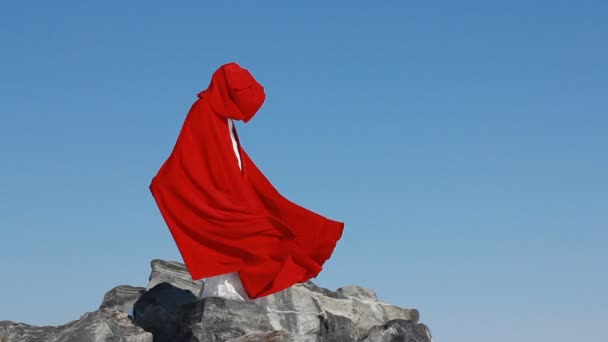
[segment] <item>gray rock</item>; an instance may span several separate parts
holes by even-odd
[[[69,327],[71,323],[61,326],[36,326],[23,323],[8,321],[0,321],[0,342],[31,342],[54,341],[57,334],[61,329]]]
[[[347,299],[347,298],[344,294],[337,291],[332,291],[328,289],[320,287],[315,284],[311,281],[307,281],[307,282],[299,284],[298,285],[303,287],[311,291],[312,292],[320,294],[327,297],[338,299]]]
[[[149,279],[149,283],[147,286],[147,290],[148,290],[163,282],[169,283],[178,288],[191,291],[195,296],[199,297],[203,289],[203,282],[199,280],[193,280],[185,265],[181,263],[173,261],[167,261],[158,259],[154,259],[151,263],[152,270]]]
[[[320,330],[318,334],[318,342],[345,342],[356,341],[360,334],[358,328],[355,323],[346,317],[332,314],[330,312],[326,312],[324,317],[320,316]]]
[[[362,342],[432,342],[432,337],[429,329],[424,324],[403,320],[392,320],[382,325],[373,327],[359,340]]]
[[[197,298],[188,290],[178,288],[168,283],[160,283],[142,295],[134,305],[133,315],[135,324],[154,335],[154,342],[177,341],[182,331],[182,306],[196,302]]]
[[[283,330],[298,335],[304,335],[319,334],[322,330],[321,323],[331,325],[339,321],[342,317],[351,322],[358,328],[358,335],[366,333],[371,327],[382,324],[390,320],[397,319],[407,320],[416,323],[419,319],[419,312],[415,309],[405,309],[379,301],[373,291],[355,286],[343,287],[341,291],[334,292],[317,286],[310,282],[306,282],[266,297],[256,299],[256,303],[265,307],[271,323],[275,330]],[[340,331],[339,326],[324,328],[330,331]],[[343,332],[350,337],[351,332]]]
[[[153,342],[152,334],[146,332],[139,327],[133,325],[127,314],[118,310],[112,309],[102,309],[84,314],[79,320],[73,321],[61,326],[34,326],[22,323],[16,323],[8,321],[4,321],[0,322],[0,342],[101,342],[111,341],[122,342]]]
[[[273,332],[254,333],[248,334],[235,339],[231,339],[226,342],[309,342],[316,341],[315,337],[311,336],[306,337],[300,336],[296,336],[287,332],[283,331],[271,331]]]
[[[355,298],[360,300],[367,301],[379,301],[376,294],[373,290],[357,286],[346,286],[338,289],[336,292],[341,295],[345,297]]]
[[[271,295],[251,301],[237,301],[211,297],[199,300],[203,286],[201,281],[194,281],[182,263],[155,259],[151,262],[152,270],[147,288],[120,285],[106,293],[99,310],[85,314],[80,319],[61,326],[47,326],[41,327],[7,321],[0,322],[0,342],[99,342],[103,341],[124,342],[184,342],[217,342],[221,341],[244,342],[270,341],[275,342],[340,342],[344,341],[377,342],[427,342],[432,341],[430,332],[426,326],[419,323],[419,312],[414,309],[405,309],[382,302],[371,289],[354,286],[346,286],[333,291],[320,287],[309,281]],[[127,315],[132,312],[133,320]]]
[[[133,305],[146,290],[145,288],[141,287],[135,287],[128,285],[121,285],[115,287],[109,291],[105,294],[99,309],[109,308],[116,309],[123,312],[132,315],[133,309]]]
[[[185,337],[183,341],[202,342],[216,342],[225,341],[238,338],[251,333],[269,332],[274,331],[263,307],[251,302],[231,300],[213,297],[209,297],[202,300],[184,307],[182,319],[184,326],[183,334]]]

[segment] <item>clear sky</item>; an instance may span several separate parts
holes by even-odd
[[[96,309],[106,291],[119,284],[146,285],[152,258],[182,260],[149,192],[149,182],[171,150],[186,113],[217,67],[232,60],[248,68],[266,89],[267,101],[250,124],[236,123],[243,146],[277,188],[291,200],[331,218],[346,222],[345,233],[333,256],[315,282],[332,290],[345,284],[372,287],[383,301],[421,310],[421,320],[430,326],[436,341],[607,341],[608,273],[608,1],[404,1],[1,1],[0,13],[0,318],[36,324],[60,324]]]

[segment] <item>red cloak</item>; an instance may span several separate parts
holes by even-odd
[[[235,127],[233,131],[237,142],[243,169],[239,168],[228,128],[227,118],[249,122],[265,100],[264,89],[247,70],[232,62],[220,67],[214,74],[208,89],[200,93],[189,111],[172,152],[150,184],[150,190],[173,237],[193,280],[237,271],[246,292],[252,299],[272,294],[317,276],[323,265],[330,257],[343,233],[344,223],[332,220],[293,203],[278,192],[249,157],[241,145]]]

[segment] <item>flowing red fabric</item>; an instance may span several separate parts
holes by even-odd
[[[241,145],[234,127],[234,132],[242,162],[242,171],[239,167],[229,132],[227,118],[249,122],[265,100],[264,89],[247,70],[232,62],[221,67],[214,73],[209,88],[198,94],[198,98],[189,111],[172,152],[150,184],[150,190],[171,233],[193,279],[199,279],[237,271],[247,295],[253,299],[274,293],[317,276],[323,265],[330,257],[343,233],[344,223],[332,220],[293,203],[278,192],[249,157]]]

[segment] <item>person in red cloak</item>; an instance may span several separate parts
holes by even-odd
[[[264,89],[247,70],[235,63],[229,63],[220,67],[213,75],[209,87],[201,92],[187,115],[172,152],[151,181],[150,190],[180,252],[186,266],[193,279],[237,279],[244,292],[243,297],[254,299],[269,295],[316,277],[332,254],[343,233],[344,223],[330,219],[296,204],[280,194],[254,163],[240,143],[233,120],[250,121],[265,101]]]

